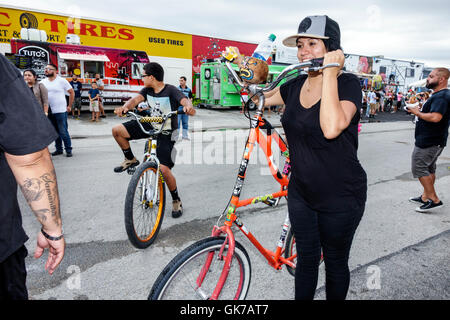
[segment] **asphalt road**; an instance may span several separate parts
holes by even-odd
[[[190,122],[192,140],[177,143],[177,164],[174,170],[185,212],[180,219],[170,217],[170,200],[166,205],[166,214],[161,231],[155,243],[144,251],[136,249],[128,242],[123,220],[123,204],[130,175],[114,174],[112,168],[122,161],[122,154],[110,135],[112,126],[123,121],[110,115],[100,123],[90,123],[85,113],[82,120],[69,119],[69,130],[73,139],[74,157],[59,156],[54,158],[60,193],[63,221],[67,244],[66,257],[52,277],[44,272],[45,259],[35,260],[32,256],[34,251],[36,235],[40,227],[19,192],[24,226],[30,238],[26,245],[29,251],[27,261],[29,295],[33,299],[70,299],[111,300],[146,299],[155,279],[167,263],[179,252],[195,241],[207,236],[228,202],[236,177],[249,123],[238,110],[200,110]],[[439,159],[436,186],[439,194],[446,205],[430,215],[414,212],[415,205],[408,202],[408,197],[419,195],[420,185],[410,174],[410,157],[413,146],[414,127],[408,116],[402,114],[404,120],[394,120],[395,114],[386,114],[387,120],[363,124],[360,136],[359,158],[368,175],[368,199],[365,213],[355,236],[349,263],[352,276],[348,299],[448,299],[450,294],[450,256],[449,252],[450,222],[449,196],[450,184],[450,152],[447,147]],[[284,270],[275,272],[241,234],[236,237],[248,250],[252,263],[253,275],[248,299],[263,300],[289,300],[293,298],[294,287],[293,278]],[[284,199],[276,209],[257,204],[241,210],[241,219],[260,241],[270,249],[274,249],[288,207]],[[242,197],[267,194],[277,185],[264,167],[261,154],[255,153],[256,157],[249,168]],[[316,299],[325,299],[324,266],[321,265]],[[143,141],[131,142],[134,153],[141,159],[143,151]],[[272,114],[268,118],[275,126],[279,126],[279,115]]]

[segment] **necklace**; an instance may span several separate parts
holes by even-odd
[[[311,87],[309,78],[308,76],[306,83],[307,81],[306,86],[306,91],[309,93],[311,91]]]

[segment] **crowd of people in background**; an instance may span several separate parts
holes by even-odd
[[[419,102],[422,106],[431,95],[428,91],[416,92],[412,89],[410,89],[405,93],[401,91],[397,91],[392,88],[378,89],[371,88],[366,90],[362,88],[362,100],[361,117],[371,118],[375,118],[376,115],[380,113],[395,113],[403,111],[408,114],[404,108],[407,105],[412,103]]]

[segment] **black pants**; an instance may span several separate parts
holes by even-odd
[[[0,263],[0,300],[28,300],[28,292],[26,286],[26,278],[27,274],[25,266],[25,259],[28,254],[28,252],[25,246],[23,246],[7,258],[7,259]]]
[[[349,286],[350,276],[348,265],[349,254],[354,234],[364,212],[364,207],[342,212],[317,212],[311,209],[295,189],[290,187],[289,191],[288,204],[289,215],[296,241],[296,247],[298,256],[295,277],[295,300],[313,300],[317,284],[321,251],[322,247],[326,272],[326,300],[345,300]]]

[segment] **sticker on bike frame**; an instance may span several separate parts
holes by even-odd
[[[247,159],[243,159],[240,166],[238,175],[243,177],[245,176],[246,168],[247,170],[249,160]]]
[[[254,198],[251,202],[251,204],[255,204],[257,203],[266,201],[270,199],[273,199],[273,196],[270,194],[267,195]]]
[[[289,162],[287,161],[286,160],[285,165],[283,170],[283,174],[286,175],[288,175],[291,170],[291,166]]]
[[[233,194],[234,195],[238,197],[239,197],[244,181],[244,179],[240,177],[238,177],[236,181],[236,184],[234,189]]]
[[[226,218],[227,221],[231,221],[231,218],[234,213],[235,213],[236,207],[234,205],[230,205],[230,208],[229,206]]]

